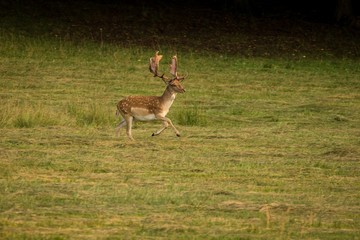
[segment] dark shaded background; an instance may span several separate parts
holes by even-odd
[[[302,0],[289,1],[281,0],[207,0],[192,1],[188,0],[154,0],[150,1],[140,0],[98,0],[62,1],[28,0],[8,1],[0,0],[0,27],[3,33],[14,33],[32,37],[48,37],[65,41],[71,41],[80,44],[85,41],[116,44],[127,46],[141,46],[157,49],[165,47],[190,51],[208,51],[252,57],[256,56],[269,57],[281,57],[298,58],[310,56],[315,58],[328,57],[335,57],[358,58],[360,54],[360,22],[359,13],[360,5],[359,1],[343,0],[316,1]],[[341,2],[350,2],[351,7],[350,11],[339,8]]]

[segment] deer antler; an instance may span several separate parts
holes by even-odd
[[[163,56],[158,54],[159,52],[158,50],[155,54],[155,56],[150,58],[149,67],[150,72],[152,72],[156,77],[158,69],[160,60],[161,60]]]
[[[158,54],[159,52],[160,51],[156,51],[155,54],[155,56],[150,58],[149,64],[149,68],[150,72],[154,74],[154,77],[158,77],[162,79],[165,83],[167,83],[171,81],[176,79],[182,81],[180,80],[184,80],[187,75],[183,77],[179,77],[177,71],[177,57],[178,56],[174,55],[171,61],[170,68],[170,73],[175,77],[169,80],[167,77],[163,76],[166,74],[159,75],[158,72],[159,67],[159,63],[163,56]]]
[[[173,56],[170,67],[170,73],[176,78],[178,77],[177,72],[177,56],[175,56],[177,55]]]
[[[160,51],[156,51],[155,54],[155,56],[150,58],[149,64],[149,68],[150,72],[154,74],[154,77],[158,77],[162,79],[165,83],[168,79],[163,75],[165,74],[159,75],[158,72],[159,66],[159,62],[160,62],[163,56],[158,54],[159,52]]]
[[[177,64],[178,66],[177,60],[177,56],[175,56],[177,55],[173,56],[170,67],[170,73],[175,77],[173,78],[181,81],[185,79],[188,75],[188,73],[186,76],[182,76],[180,77],[177,72]]]

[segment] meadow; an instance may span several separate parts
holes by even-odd
[[[160,122],[136,123],[133,132],[135,142],[128,141],[123,128],[119,138],[115,138],[115,126],[120,120],[115,117],[116,103],[126,95],[160,95],[166,86],[148,72],[148,59],[157,50],[164,55],[162,70],[166,69],[166,62],[174,53],[172,46],[163,45],[158,49],[90,41],[79,43],[54,37],[30,36],[24,34],[1,31],[0,51],[0,239],[360,239],[360,62],[354,59],[328,57],[314,58],[305,56],[299,59],[248,57],[242,57],[206,51],[177,50],[180,73],[190,73],[184,84],[187,93],[178,95],[168,115],[183,135],[178,139],[170,128],[157,137],[151,137],[152,132],[160,127]]]

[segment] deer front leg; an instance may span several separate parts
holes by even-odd
[[[168,127],[169,123],[171,127],[172,127],[176,134],[176,136],[180,137],[180,133],[179,132],[175,127],[170,119],[165,117],[157,116],[156,117],[156,118],[163,121],[164,123],[164,127],[152,135],[155,136],[159,134]]]
[[[163,127],[159,130],[152,134],[152,136],[157,136],[158,135],[168,127],[169,125],[167,121],[163,121]]]

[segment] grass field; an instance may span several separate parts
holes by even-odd
[[[190,73],[184,84],[188,92],[178,95],[169,115],[183,136],[178,139],[170,129],[157,137],[151,137],[151,133],[160,127],[160,122],[137,123],[133,131],[135,142],[129,141],[123,129],[119,138],[115,138],[115,126],[121,120],[115,118],[116,102],[126,95],[160,95],[164,89],[163,83],[148,72],[147,61],[155,50],[141,47],[91,42],[76,43],[58,38],[36,37],[2,31],[0,39],[0,239],[345,239],[360,239],[360,64],[358,60],[329,58],[314,59],[307,57],[294,60],[283,58],[246,58],[208,52],[178,51],[179,71]],[[168,60],[174,53],[171,47],[165,45],[159,49]]]

